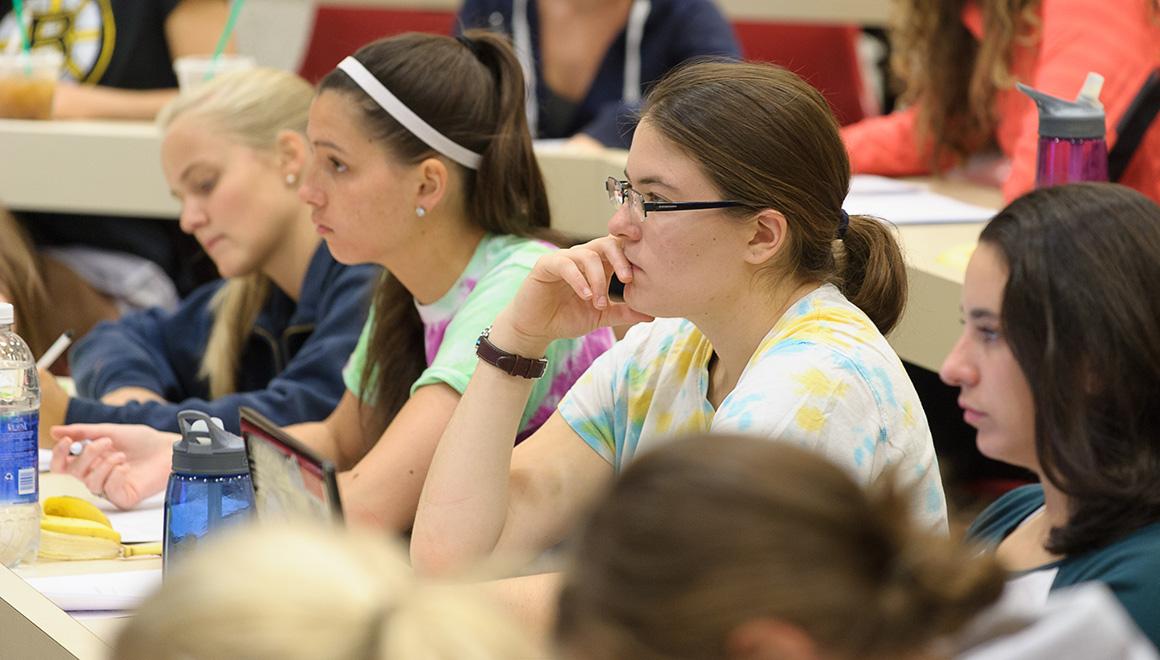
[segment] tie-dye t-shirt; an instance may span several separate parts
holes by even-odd
[[[540,256],[557,248],[547,243],[513,236],[488,234],[482,239],[472,258],[456,282],[444,296],[429,305],[416,304],[424,326],[427,367],[411,387],[412,395],[420,387],[443,382],[462,395],[476,366],[475,342],[483,330],[491,325],[500,311],[510,302]],[[614,338],[610,329],[601,329],[581,338],[557,340],[551,343],[547,351],[548,366],[545,375],[536,382],[521,421],[519,440],[527,437],[550,417],[562,397],[595,359],[613,344]],[[361,375],[366,363],[372,310],[354,351],[343,371],[344,383],[353,394],[362,399]]]
[[[946,506],[932,440],[921,404],[899,358],[867,316],[831,285],[823,285],[798,301],[775,324],[753,354],[733,391],[714,409],[707,399],[709,379],[708,366],[714,350],[704,335],[687,319],[661,319],[634,327],[584,374],[560,404],[560,414],[576,433],[619,472],[638,454],[677,435],[707,432],[745,433],[795,442],[815,450],[848,469],[864,484],[874,481],[888,465],[899,465],[901,478],[916,489],[918,517],[934,526],[946,526]]]

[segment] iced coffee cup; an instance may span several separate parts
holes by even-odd
[[[179,58],[174,62],[174,70],[176,74],[181,92],[186,93],[195,89],[215,76],[227,72],[255,67],[255,62],[252,57],[239,55],[221,54],[216,59],[211,56],[187,56]]]
[[[63,61],[62,55],[55,51],[35,51],[31,53],[20,52],[0,54],[0,118],[19,119],[48,119],[52,117],[53,98]]]

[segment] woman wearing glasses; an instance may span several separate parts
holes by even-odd
[[[816,450],[848,468],[863,483],[873,482],[889,464],[921,495],[914,513],[931,527],[945,524],[945,505],[930,435],[919,401],[901,363],[882,335],[898,321],[906,295],[905,269],[899,248],[887,226],[872,218],[847,216],[841,209],[851,170],[833,118],[821,94],[792,74],[767,64],[703,63],[678,70],[657,84],[649,95],[629,153],[625,180],[606,183],[617,209],[609,222],[610,236],[540,258],[526,282],[480,343],[482,361],[441,439],[422,495],[412,539],[412,558],[426,570],[445,571],[485,556],[532,555],[559,542],[607,483],[639,453],[680,433],[734,432],[786,439]],[[639,323],[576,382],[551,419],[513,452],[509,439],[534,380],[511,365],[536,364],[553,338],[578,336],[600,326]],[[611,301],[606,292],[613,273],[626,284],[623,303]]]

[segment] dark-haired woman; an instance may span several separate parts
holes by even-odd
[[[410,551],[418,566],[444,571],[485,556],[535,553],[562,540],[591,501],[634,457],[682,432],[738,432],[797,443],[824,453],[869,484],[889,465],[899,465],[905,480],[922,494],[915,515],[932,527],[945,525],[945,505],[928,427],[919,401],[898,357],[884,338],[900,316],[906,292],[905,266],[890,228],[875,218],[846,216],[841,206],[848,190],[849,167],[834,119],[821,95],[791,73],[771,65],[702,62],[671,73],[650,91],[627,158],[626,181],[605,182],[616,211],[609,222],[610,236],[541,258],[513,302],[498,317],[488,339],[497,351],[536,361],[551,341],[610,325],[638,323],[578,381],[546,424],[514,452],[500,440],[515,427],[534,381],[499,365],[481,364],[440,442],[420,502]],[[624,302],[611,302],[606,292],[613,272],[625,283]]]
[[[1089,70],[1106,77],[1102,93],[1110,145],[1115,147],[1119,123],[1150,74],[1160,66],[1160,12],[1151,0],[907,0],[899,3],[893,35],[895,68],[905,83],[909,107],[886,116],[867,119],[842,129],[854,172],[898,176],[939,171],[971,155],[997,146],[1011,161],[1010,174],[1001,181],[1005,198],[1010,201],[1034,186],[1039,121],[1034,103],[1014,87],[1016,80],[1063,98],[1075,98]],[[1120,180],[1160,202],[1160,122],[1153,122]]]
[[[995,543],[998,557],[1014,572],[1029,598],[1043,600],[1049,591],[1088,580],[1105,582],[1153,642],[1160,642],[1160,486],[1160,408],[1155,403],[1160,387],[1160,299],[1152,292],[1160,274],[1160,207],[1135,191],[1110,184],[1082,184],[1035,191],[1013,202],[985,227],[967,269],[962,298],[965,331],[940,370],[944,382],[960,387],[965,421],[977,429],[977,446],[985,456],[1033,470],[1041,483],[1011,491],[982,513],[972,527],[972,536]]]
[[[518,60],[501,36],[480,32],[458,40],[436,35],[406,34],[365,45],[322,80],[310,111],[307,133],[314,160],[298,191],[313,210],[312,220],[336,259],[344,263],[378,263],[389,272],[376,291],[369,320],[343,374],[347,390],[335,411],[323,422],[294,426],[289,430],[348,471],[340,480],[348,516],[392,529],[406,529],[410,525],[432,453],[476,365],[475,341],[513,297],[539,257],[555,249],[541,239],[549,228],[549,207],[524,116],[524,88]],[[590,362],[612,344],[611,330],[595,328],[581,337],[553,342],[545,371],[510,431],[509,443],[528,435],[550,417],[559,400]],[[60,437],[102,437],[107,429],[75,425],[59,433]],[[141,442],[139,429],[120,432],[113,445]]]

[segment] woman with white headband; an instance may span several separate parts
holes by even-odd
[[[399,530],[409,528],[432,453],[476,366],[476,340],[513,297],[539,257],[555,248],[540,238],[548,235],[549,211],[543,181],[536,163],[524,109],[524,86],[517,58],[501,36],[481,33],[458,39],[430,34],[405,34],[367,44],[322,80],[310,111],[307,135],[314,155],[298,193],[313,209],[313,221],[335,258],[342,263],[378,263],[388,270],[376,291],[367,324],[343,372],[347,392],[328,419],[287,429],[348,472],[339,478],[348,517]],[[541,376],[517,423],[508,430],[510,443],[528,436],[553,413],[560,398],[590,363],[613,343],[611,330],[604,328],[551,343],[546,366],[521,364]],[[78,427],[71,432],[81,438],[105,436],[102,427]],[[114,444],[141,441],[136,430],[114,437]]]

